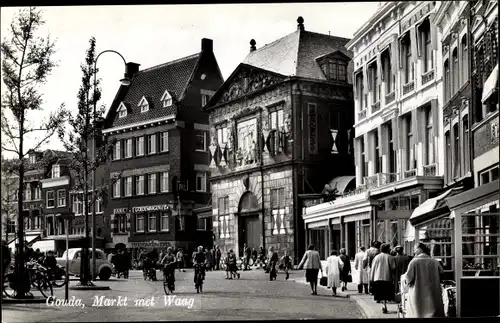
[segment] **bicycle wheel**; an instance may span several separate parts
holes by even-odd
[[[46,298],[50,297],[48,296],[53,296],[53,290],[51,282],[49,281],[47,277],[39,275],[36,280],[37,284],[37,287],[41,294]]]
[[[53,278],[51,281],[52,285],[57,288],[65,286],[66,282],[66,272],[62,272],[54,275],[53,274]]]
[[[166,295],[169,295],[170,290],[168,282],[168,275],[164,275],[163,282],[163,287]]]
[[[5,275],[3,282],[3,294],[8,297],[11,298],[15,296],[16,292],[14,288],[12,287],[14,286],[13,284],[14,282],[9,280],[9,276],[14,278],[13,274],[7,274],[9,275]]]

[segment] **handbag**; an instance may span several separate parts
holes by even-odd
[[[347,281],[348,283],[352,283],[352,276],[350,273],[347,277]]]
[[[328,277],[324,276],[320,278],[320,285],[323,286],[327,286],[327,278]]]

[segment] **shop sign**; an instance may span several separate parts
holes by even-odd
[[[133,207],[132,210],[133,213],[143,212],[154,211],[165,211],[170,209],[168,205],[164,204],[166,205],[161,205],[145,206]]]
[[[123,214],[127,213],[128,209],[126,208],[116,208],[114,209],[113,210],[113,214]]]
[[[166,248],[171,246],[173,245],[169,242],[165,241],[160,241],[156,240],[154,241],[134,242],[130,242],[130,244],[132,247],[133,248],[146,248],[150,247],[159,248]]]

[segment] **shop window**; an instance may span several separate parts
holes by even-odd
[[[431,257],[440,261],[445,271],[453,271],[454,267],[454,254],[452,241],[454,237],[453,232],[453,220],[446,217],[433,220],[417,228],[417,232],[420,238],[420,241],[428,245],[431,251]]]
[[[385,220],[378,220],[377,223],[376,231],[377,233],[377,240],[381,242],[385,242]]]

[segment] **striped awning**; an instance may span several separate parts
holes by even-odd
[[[498,64],[497,64],[488,78],[485,83],[484,83],[482,96],[481,101],[484,104],[485,101],[489,99],[492,94],[498,89]]]

